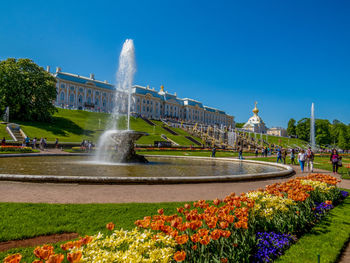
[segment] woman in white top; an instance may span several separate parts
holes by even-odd
[[[298,155],[298,161],[300,164],[302,174],[304,171],[304,167],[306,159],[306,157],[307,157],[305,152],[302,148]]]

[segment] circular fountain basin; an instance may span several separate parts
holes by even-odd
[[[189,183],[250,180],[255,179],[263,179],[290,175],[294,171],[291,167],[284,165],[246,160],[242,161],[236,159],[220,158],[196,157],[160,156],[147,156],[149,164],[129,164],[107,163],[94,162],[91,156],[83,156],[35,156],[0,158],[0,180],[8,180],[38,182],[91,183],[144,183],[148,184],[167,183]]]

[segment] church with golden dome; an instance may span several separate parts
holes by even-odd
[[[255,102],[255,106],[253,110],[253,116],[249,118],[249,119],[245,124],[243,127],[244,130],[257,133],[265,133],[267,132],[267,128],[263,120],[262,120],[260,116],[258,116],[259,110],[257,107],[257,102]]]

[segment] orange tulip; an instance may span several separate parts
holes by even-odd
[[[224,222],[220,222],[220,227],[223,229],[227,228],[229,225],[227,222],[223,221]]]
[[[64,251],[68,250],[74,247],[74,245],[72,241],[68,241],[70,242],[65,243],[60,246]]]
[[[193,245],[192,248],[193,250],[197,250],[197,245]]]
[[[113,222],[109,222],[111,223],[106,224],[106,228],[111,231],[114,229],[115,225]]]
[[[195,235],[194,233],[191,237],[192,242],[196,243],[199,242],[200,238],[199,234],[197,232]]]
[[[181,262],[185,260],[186,256],[186,252],[182,250],[183,251],[177,251],[174,255],[174,260],[178,262]]]
[[[53,246],[47,245],[43,245],[45,246],[39,247],[39,246],[34,249],[34,255],[39,258],[41,259],[48,260],[51,255],[55,253],[54,252]]]
[[[163,209],[158,209],[158,211],[157,211],[159,215],[163,215],[164,213],[164,209],[162,208]]]
[[[184,234],[180,236],[176,236],[175,239],[175,241],[180,245],[187,243],[188,239],[189,239],[188,235]]]
[[[191,207],[191,205],[189,204],[185,204],[184,207],[185,209],[189,210]]]
[[[67,260],[72,263],[76,263],[79,262],[82,256],[82,252],[80,251],[78,251],[74,253],[68,253],[67,256]]]
[[[221,231],[218,229],[216,229],[212,231],[210,237],[212,238],[210,239],[216,240],[220,238],[221,236]]]
[[[19,263],[21,261],[22,257],[22,255],[17,253],[17,254],[10,255],[5,258],[3,262],[6,263]]]
[[[62,254],[51,254],[49,258],[45,263],[61,263],[64,259],[64,255]]]
[[[210,236],[206,235],[201,238],[203,239],[200,239],[200,243],[203,245],[205,245],[209,244],[210,240]]]
[[[220,201],[217,197],[215,200],[213,200],[214,205],[218,206],[221,202],[221,199]]]
[[[220,262],[221,260],[221,263],[227,263],[228,261],[228,259],[226,258],[221,258]]]
[[[85,237],[80,237],[80,240],[83,242],[81,243],[85,245],[91,242],[93,238],[90,236],[86,235]]]

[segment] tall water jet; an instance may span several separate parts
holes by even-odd
[[[97,146],[98,147],[96,152],[95,161],[100,162],[147,162],[147,160],[142,156],[137,155],[134,150],[134,142],[146,133],[131,131],[130,128],[130,118],[131,94],[133,78],[136,71],[135,60],[135,52],[133,40],[127,39],[124,43],[119,59],[119,67],[116,75],[117,79],[116,91],[115,92],[113,110],[110,119],[107,124],[107,129],[100,137]],[[126,130],[120,130],[120,117],[124,115],[126,118]]]
[[[316,149],[315,136],[315,123],[314,108],[314,104],[313,102],[311,106],[311,110],[310,127],[310,142],[312,150],[315,150]]]

